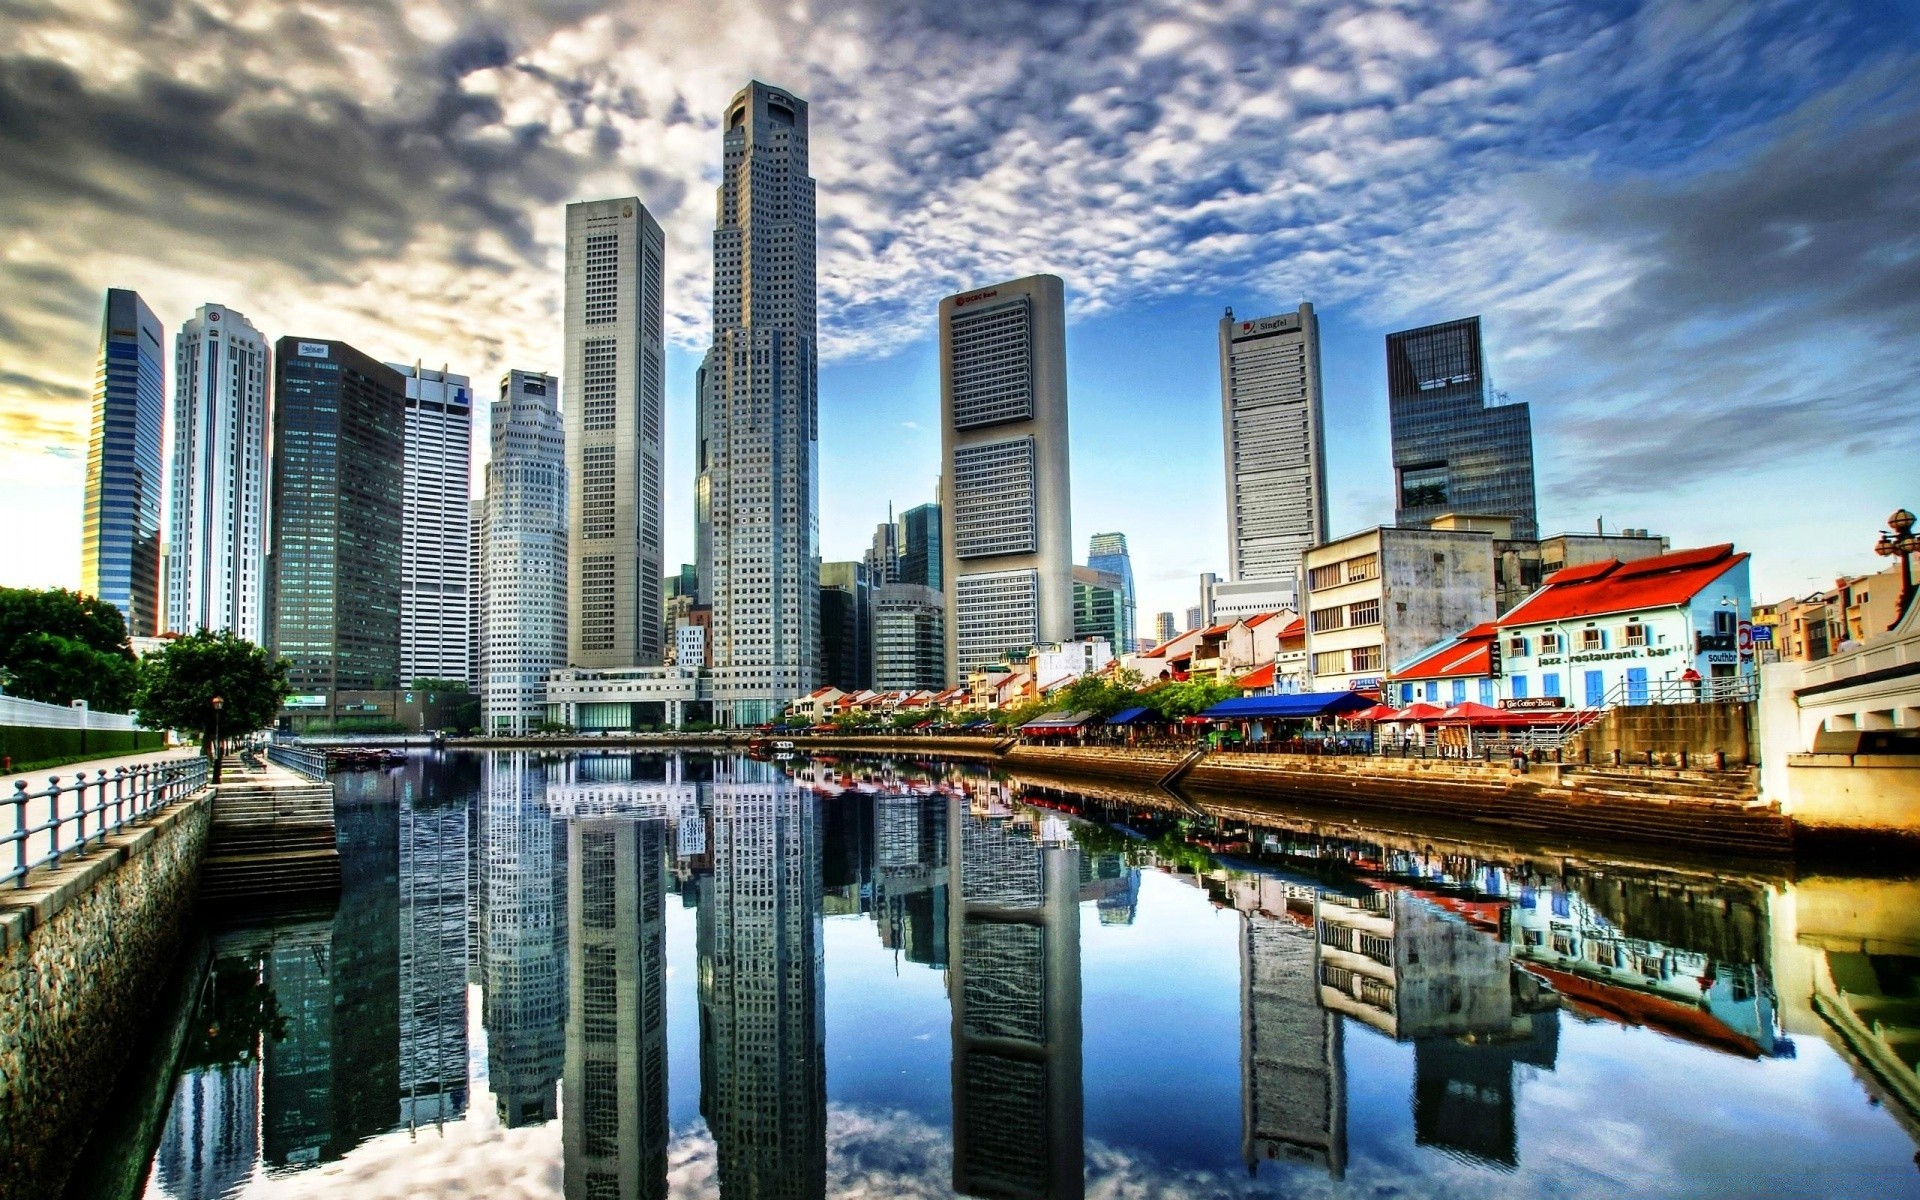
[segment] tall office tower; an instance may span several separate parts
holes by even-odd
[[[873,649],[871,641],[872,597],[867,565],[860,561],[823,563],[820,567],[819,597],[821,646],[819,660],[822,683],[850,692],[873,687]]]
[[[1188,607],[1185,616],[1186,631],[1200,629],[1205,627],[1204,614],[1204,609],[1199,606]]]
[[[1273,891],[1277,913],[1259,910],[1246,913],[1241,930],[1241,1041],[1243,1158],[1252,1174],[1262,1161],[1309,1162],[1324,1168],[1333,1179],[1342,1179],[1346,1160],[1346,1087],[1342,1020],[1323,1006],[1320,999],[1320,947],[1315,935],[1316,893],[1275,880],[1261,882],[1262,891]]]
[[[472,418],[472,394],[468,377],[415,365],[387,364],[405,379],[405,445],[403,467],[401,632],[401,681],[408,686],[415,678],[466,679],[469,658],[471,515],[469,507]]]
[[[1301,303],[1297,312],[1240,321],[1228,309],[1218,328],[1229,547],[1229,580],[1235,582],[1261,580],[1286,581],[1286,590],[1294,591],[1304,550],[1327,537],[1326,465],[1318,321],[1311,303]]]
[[[927,587],[937,591],[942,590],[942,549],[941,510],[939,505],[930,503],[917,506],[901,514],[898,520],[899,569],[896,582]]]
[[[566,209],[565,377],[573,381],[575,401],[565,410],[570,598],[568,663],[581,667],[653,666],[661,661],[660,590],[663,555],[663,233],[638,198],[571,203]]]
[[[1079,639],[1098,639],[1108,642],[1115,657],[1132,651],[1126,612],[1124,583],[1120,576],[1104,570],[1075,566],[1073,570],[1074,616],[1074,638]]]
[[[615,814],[567,819],[569,927],[566,1062],[562,1103],[565,1195],[651,1200],[666,1196],[668,1135],[666,1037],[665,886],[668,822],[652,815]]]
[[[508,1128],[545,1123],[557,1116],[556,1089],[564,1061],[564,945],[556,936],[554,820],[546,802],[546,767],[540,759],[523,751],[487,753],[483,765],[482,839],[484,846],[481,957],[489,1079],[500,1122]]]
[[[1156,614],[1154,635],[1156,643],[1163,643],[1171,639],[1181,632],[1178,627],[1178,620],[1172,611],[1164,611]]]
[[[890,515],[887,521],[877,525],[869,548],[863,560],[870,584],[877,587],[898,581],[900,566],[899,527]]]
[[[1529,405],[1507,402],[1487,381],[1479,316],[1388,334],[1386,348],[1390,419],[1396,487],[1396,525],[1420,527],[1447,513],[1510,517],[1514,539],[1526,540],[1538,537],[1533,449]]]
[[[715,1139],[721,1194],[769,1198],[818,1198],[825,1192],[824,963],[822,937],[823,865],[820,800],[769,765],[743,760],[732,766],[716,764],[711,792],[711,874],[703,879],[698,931],[701,1042],[701,1110]]]
[[[270,646],[290,663],[289,677],[295,694],[326,694],[330,717],[337,719],[337,692],[392,689],[400,685],[405,383],[402,375],[343,342],[285,337],[276,344]]]
[[[400,1085],[398,1125],[410,1129],[457,1120],[465,1113],[468,1099],[467,986],[470,831],[467,799],[439,791],[445,784],[427,774],[440,769],[417,759],[402,778],[399,815]]]
[[[1114,642],[1116,654],[1132,650],[1137,639],[1139,627],[1135,584],[1125,533],[1113,532],[1092,535],[1089,547],[1088,568],[1117,577],[1120,583],[1120,638]]]
[[[546,718],[546,674],[566,663],[568,619],[568,536],[565,438],[559,406],[560,380],[537,372],[511,370],[502,380],[500,397],[491,408],[490,457],[485,476],[485,516],[482,594],[483,724],[490,733],[525,734]]]
[[[468,659],[465,677],[473,694],[479,697],[483,692],[483,653],[482,632],[485,600],[483,586],[485,563],[486,501],[484,478],[480,494],[470,496],[467,522],[468,530]]]
[[[818,678],[818,453],[814,180],[808,175],[808,111],[806,103],[781,90],[753,81],[727,105],[714,241],[713,343],[700,373],[698,461],[707,519],[703,584],[710,587],[713,616],[710,646],[715,720],[722,725],[750,725],[772,718],[788,700],[812,690]]]
[[[942,577],[946,581],[948,678],[957,681],[1000,660],[1003,654],[1039,643],[1071,640],[1073,627],[1071,525],[1063,282],[1055,276],[1040,274],[944,298],[938,311],[942,385]]]
[[[208,303],[183,325],[176,338],[166,578],[168,631],[191,633],[201,629],[228,630],[255,643],[265,641],[268,619],[265,594],[268,517],[269,356],[266,341],[240,312]]]
[[[165,402],[164,350],[161,324],[136,292],[117,288],[107,290],[92,407],[82,525],[81,591],[114,605],[123,614],[130,637],[156,637],[161,631],[161,528]]]
[[[954,1190],[968,1195],[1073,1200],[1084,1190],[1083,1091],[1081,1066],[1080,853],[1064,823],[1049,816],[1026,828],[1011,821],[975,819],[963,800],[949,802],[949,972]]]
[[[947,686],[945,645],[946,598],[934,588],[910,583],[897,583],[873,590],[872,626],[873,687],[881,691],[940,690]]]

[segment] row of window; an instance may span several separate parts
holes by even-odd
[[[1379,578],[1379,558],[1377,553],[1371,553],[1334,563],[1312,568],[1309,574],[1309,590],[1321,590],[1349,583],[1361,582]]]

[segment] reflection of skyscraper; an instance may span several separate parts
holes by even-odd
[[[466,1020],[468,812],[464,797],[431,796],[410,778],[404,784],[400,817],[400,1125],[411,1127],[453,1120],[465,1112],[467,1101],[467,1029]]]
[[[717,763],[710,803],[712,874],[704,883],[699,928],[703,1114],[715,1137],[721,1194],[761,1198],[822,1197],[825,1191],[825,1091],[820,822],[819,800],[767,765],[744,761],[732,767]]]
[[[1251,1172],[1261,1160],[1285,1159],[1318,1164],[1336,1179],[1343,1177],[1345,1161],[1345,1087],[1342,1021],[1321,1004],[1318,981],[1319,953],[1314,933],[1318,895],[1311,890],[1262,880],[1284,894],[1263,898],[1262,908],[1247,913],[1241,930],[1243,1155]]]
[[[484,798],[485,898],[482,929],[485,1011],[490,1083],[500,1121],[509,1128],[546,1122],[556,1116],[555,1090],[564,1054],[562,999],[562,950],[557,941],[554,887],[554,823],[545,804],[545,766],[524,752],[494,752],[487,755]]]
[[[875,800],[875,846],[877,863],[874,908],[882,945],[903,952],[908,961],[943,969],[948,963],[948,881],[946,801],[938,796],[882,792]]]
[[[320,1161],[332,1139],[334,1063],[333,927],[320,920],[277,929],[265,958],[263,976],[275,999],[286,1036],[263,1039],[261,1140],[264,1159],[268,1169],[308,1166]]]
[[[955,1190],[983,1197],[1080,1197],[1084,1186],[1078,913],[1079,851],[1063,829],[1033,828],[1006,818],[976,819],[957,801],[949,808],[952,1055]]]
[[[664,858],[669,843],[667,821],[648,813],[613,813],[603,816],[569,818],[566,824],[568,852],[569,974],[564,1114],[565,1187],[568,1200],[625,1200],[666,1195],[667,1121],[664,922]]]
[[[394,776],[341,777],[336,783],[336,825],[339,844],[353,848],[341,856],[343,893],[333,921],[330,982],[333,1008],[331,1031],[333,1138],[325,1153],[329,1159],[339,1157],[363,1140],[393,1128],[399,1108],[399,1001],[398,810]]]
[[[1512,1168],[1518,1161],[1514,1067],[1518,1062],[1551,1070],[1557,1057],[1558,1012],[1548,1008],[1523,1015],[1511,1036],[1472,1039],[1426,1038],[1415,1044],[1414,1116],[1416,1144],[1438,1146]]]
[[[251,1062],[188,1071],[177,1080],[155,1164],[161,1194],[171,1200],[219,1200],[236,1192],[252,1173],[260,1149],[258,1115],[260,1095],[259,1063]]]

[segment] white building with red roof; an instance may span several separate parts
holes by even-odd
[[[1615,560],[1568,568],[1548,577],[1538,590],[1498,620],[1497,690],[1504,701],[1559,698],[1569,707],[1598,708],[1620,704],[1732,697],[1739,689],[1738,680],[1755,669],[1741,634],[1751,623],[1748,555],[1724,544],[1627,562]]]

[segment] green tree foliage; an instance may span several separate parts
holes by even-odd
[[[198,734],[210,758],[213,754],[214,696],[223,700],[218,726],[223,738],[246,734],[272,724],[290,690],[286,661],[273,658],[266,650],[229,632],[201,632],[172,641],[142,662],[134,702],[143,723],[156,728],[171,728]]]
[[[1204,680],[1162,683],[1141,693],[1137,702],[1147,707],[1164,720],[1177,721],[1185,717],[1195,715],[1223,701],[1241,695],[1240,689],[1230,682],[1221,683]]]
[[[410,690],[434,693],[445,693],[460,694],[469,692],[469,685],[466,680],[431,677],[420,677],[413,680],[409,686]]]
[[[111,603],[63,589],[0,588],[0,687],[20,698],[62,705],[84,699],[92,709],[109,712],[127,712],[137,678],[123,615]]]

